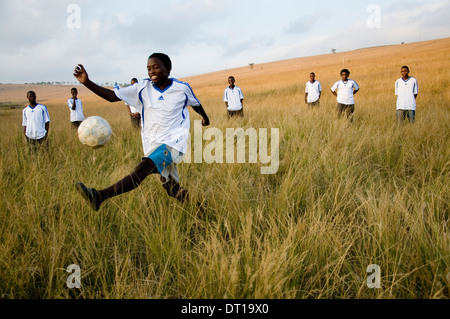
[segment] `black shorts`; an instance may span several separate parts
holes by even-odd
[[[243,109],[243,108],[237,111],[233,111],[227,110],[228,114],[229,119],[231,117],[238,116],[242,117],[244,116]]]
[[[74,128],[78,128],[82,122],[83,121],[72,121],[71,123]]]
[[[43,144],[45,145],[47,140],[47,136],[44,137],[40,139],[33,139],[26,137],[27,141],[27,143],[31,146],[43,145]]]

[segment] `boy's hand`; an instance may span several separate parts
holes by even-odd
[[[84,84],[88,82],[89,78],[87,73],[83,65],[79,64],[75,67],[75,68],[73,76],[74,75],[80,83]]]
[[[208,117],[204,118],[202,120],[202,126],[207,126],[211,123],[210,122]]]

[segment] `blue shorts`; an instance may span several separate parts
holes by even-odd
[[[154,163],[157,168],[159,173],[162,173],[163,170],[173,162],[170,150],[169,150],[165,144],[162,144],[157,148],[148,156]]]
[[[154,150],[148,157],[148,158],[152,160],[161,175],[162,176],[167,179],[171,177],[173,179],[179,183],[179,178],[175,162],[180,162],[183,156],[183,154],[179,152],[174,150],[170,147],[169,148],[166,144],[162,144]],[[175,158],[172,157],[175,156]]]

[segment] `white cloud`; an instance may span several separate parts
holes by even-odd
[[[288,26],[284,28],[284,32],[289,33],[304,33],[311,30],[319,23],[327,17],[325,16],[329,15],[329,13],[325,11],[321,10],[322,11],[318,11],[311,15],[305,16],[303,16],[294,21],[290,22]]]
[[[265,0],[230,1],[212,0],[126,1],[121,0],[99,1],[77,0],[81,13],[81,28],[69,29],[66,23],[68,15],[66,8],[74,0],[4,1],[0,3],[0,57],[3,62],[0,68],[0,82],[73,81],[72,72],[76,63],[83,63],[98,82],[127,81],[133,76],[140,77],[145,76],[145,65],[147,56],[156,51],[168,53],[174,62],[174,74],[184,76],[246,65],[250,62],[258,63],[309,55],[329,53],[332,46],[341,51],[370,46],[448,37],[450,31],[449,17],[450,0],[410,1],[398,1],[378,0],[381,10],[381,29],[368,29],[366,22],[368,15],[365,6],[372,2],[350,1],[345,9],[333,1],[308,3],[286,0],[281,3]]]

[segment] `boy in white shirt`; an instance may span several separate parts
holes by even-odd
[[[140,112],[141,112],[137,107],[130,105],[125,102],[126,107],[127,106],[130,116],[132,126],[136,128],[139,128],[141,124],[141,116]],[[136,78],[132,78],[130,82],[132,84],[130,85],[134,85],[136,83],[138,83],[138,80]]]
[[[143,110],[142,117],[142,127],[141,132],[144,156],[133,172],[109,187],[101,190],[97,190],[93,188],[88,188],[81,182],[76,183],[77,188],[84,198],[88,200],[93,210],[98,210],[103,201],[109,198],[135,189],[150,174],[159,173],[165,189],[169,196],[173,197],[182,202],[187,200],[188,191],[180,186],[176,164],[180,162],[186,153],[190,127],[189,112],[186,106],[191,105],[194,111],[202,116],[202,126],[209,126],[209,120],[202,106],[188,84],[169,77],[172,65],[169,57],[162,53],[154,53],[149,57],[147,62],[148,78],[137,84],[123,88],[116,88],[112,90],[99,86],[90,80],[84,67],[80,64],[74,69],[74,76],[89,89],[109,102],[124,101],[131,105],[139,106]]]
[[[322,90],[320,82],[315,80],[315,73],[311,71],[310,76],[310,81],[306,82],[305,93],[305,102],[310,108],[319,107],[320,105],[320,98]]]
[[[22,116],[22,126],[24,127],[24,131],[23,131],[29,145],[35,150],[37,144],[46,144],[49,130],[50,119],[48,111],[45,105],[40,104],[36,102],[36,95],[34,91],[28,91],[27,94],[27,98],[29,101],[29,105],[23,109]]]
[[[414,123],[415,119],[416,101],[418,94],[418,83],[416,78],[408,76],[410,71],[408,66],[403,66],[401,69],[401,73],[402,77],[396,81],[395,86],[395,94],[397,97],[397,116],[398,122],[403,122],[407,116],[410,123]]]
[[[72,124],[73,128],[78,128],[81,123],[85,118],[83,111],[82,104],[81,100],[77,98],[77,96],[78,92],[76,88],[72,88],[71,91],[72,98],[69,98],[67,101],[68,106],[70,110],[70,121]]]
[[[331,89],[332,94],[336,96],[338,104],[337,106],[338,116],[340,116],[344,111],[347,115],[347,117],[352,123],[353,117],[355,103],[354,96],[359,90],[360,88],[356,82],[348,78],[350,74],[349,69],[343,69],[340,74],[342,80],[335,82]],[[337,89],[337,94],[335,93]]]
[[[235,85],[235,79],[232,75],[228,79],[229,86],[224,90],[224,95],[223,100],[227,109],[228,114],[228,118],[236,116],[244,117],[243,108],[243,99],[244,99],[242,91],[239,87]]]

